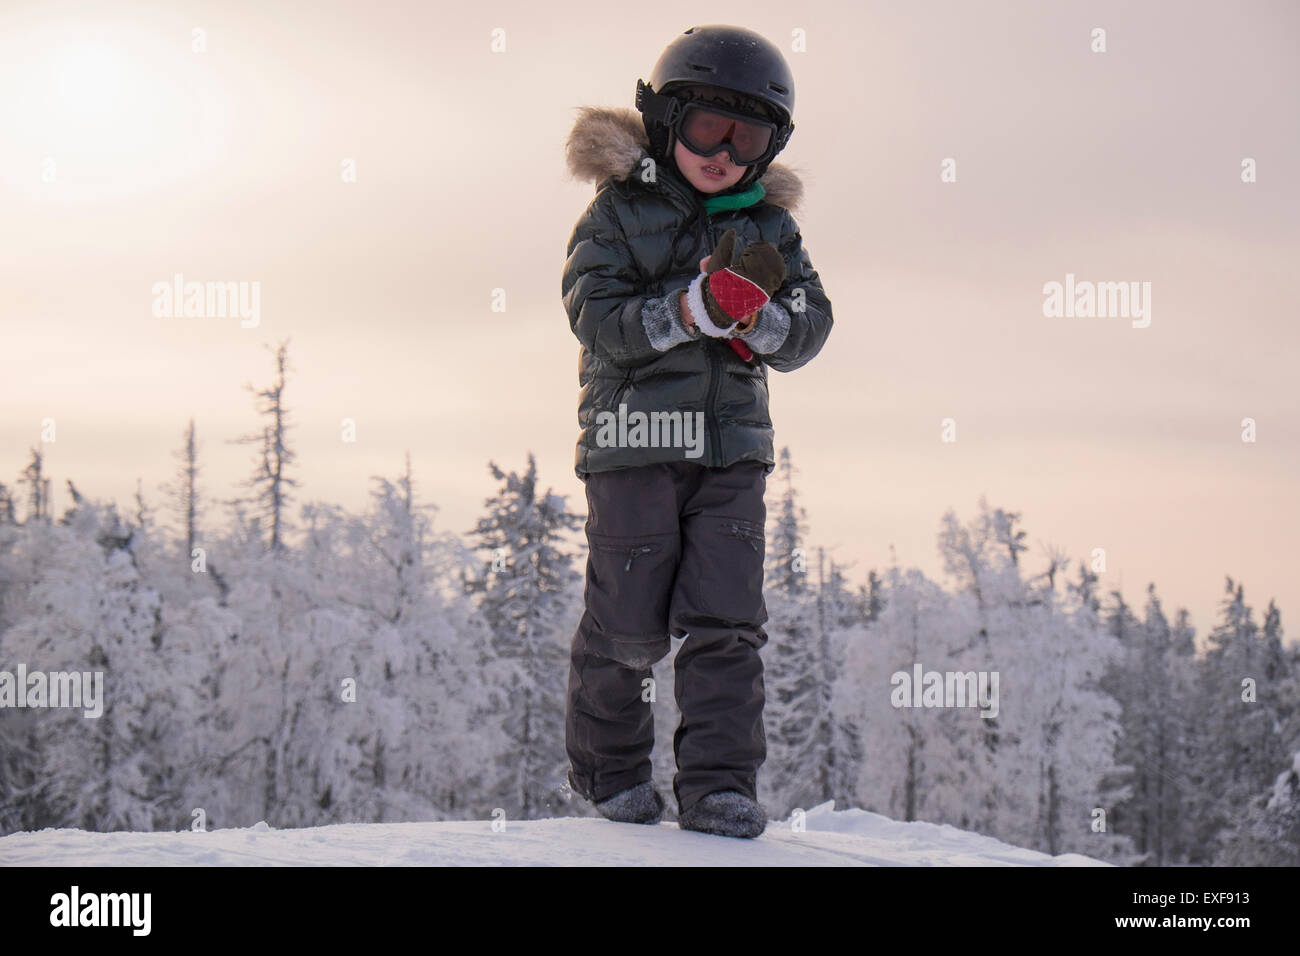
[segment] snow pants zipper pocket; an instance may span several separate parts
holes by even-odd
[[[757,521],[715,514],[695,516],[687,532],[683,573],[696,612],[734,626],[756,629],[767,619],[763,588],[766,551],[763,525]]]
[[[589,551],[585,595],[586,611],[598,632],[616,643],[620,641],[644,642],[663,639],[668,633],[668,615],[672,589],[677,569],[679,551],[673,540],[649,541],[645,538],[605,536],[588,532]]]
[[[625,572],[631,572],[633,562],[639,555],[654,553],[662,550],[661,546],[657,544],[631,545],[596,543],[592,543],[593,549],[614,553],[627,558],[623,568]]]
[[[652,553],[660,548],[655,545],[646,545],[638,547],[634,546],[629,549],[629,555],[624,570],[630,572],[632,568],[632,563],[638,555]]]
[[[751,527],[734,522],[724,525],[723,532],[744,541],[757,553],[763,553],[765,545],[765,535]]]

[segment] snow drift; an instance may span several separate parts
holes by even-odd
[[[0,866],[430,866],[1022,866],[1108,866],[1101,861],[1075,854],[1054,856],[1010,846],[995,839],[945,825],[898,822],[878,814],[856,809],[837,811],[831,800],[806,812],[804,830],[796,832],[790,821],[773,821],[758,840],[742,840],[684,831],[671,821],[652,826],[621,824],[595,818],[562,818],[507,822],[498,833],[489,821],[335,825],[275,831],[262,821],[253,827],[208,831],[98,833],[64,828],[21,832],[0,838]]]

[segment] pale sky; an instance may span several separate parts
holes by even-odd
[[[777,444],[791,447],[815,544],[854,564],[853,581],[896,558],[942,580],[936,533],[946,508],[970,519],[980,498],[1022,514],[1036,571],[1048,541],[1079,559],[1106,548],[1104,584],[1139,606],[1154,579],[1168,614],[1187,605],[1201,637],[1212,627],[1225,573],[1243,581],[1258,617],[1275,596],[1288,624],[1297,602],[1300,434],[1292,376],[1299,343],[1294,294],[1300,251],[1300,9],[1293,3],[777,3],[653,4],[632,17],[608,4],[242,3],[3,3],[0,14],[0,480],[12,487],[50,417],[58,438],[44,446],[57,515],[70,504],[65,478],[87,495],[129,503],[139,476],[156,506],[188,417],[196,417],[207,495],[228,498],[250,469],[251,448],[226,442],[258,427],[246,381],[264,387],[273,374],[267,346],[288,337],[300,497],[362,508],[372,473],[396,477],[409,448],[421,496],[440,506],[439,528],[468,531],[495,485],[486,462],[521,470],[531,448],[543,480],[586,511],[574,466],[578,350],[559,297],[566,242],[594,187],[568,178],[562,150],[578,105],[628,106],[665,44],[693,23],[745,24],[782,46],[796,76],[796,133],[780,159],[801,171],[807,192],[800,227],[837,322],[824,352],[802,371],[770,374]],[[1042,287],[1071,273],[1079,280],[1151,282],[1150,327],[1119,317],[1045,318]],[[189,280],[260,282],[260,320],[154,317],[152,287],[179,272]],[[357,442],[340,441],[342,418],[357,420]],[[940,441],[943,418],[956,420],[957,442]],[[1255,160],[1258,182],[1241,182],[1242,159]],[[956,160],[957,182],[939,181],[944,159]],[[1090,51],[1096,27],[1106,30],[1106,53]],[[490,310],[495,288],[506,290],[507,312]],[[1245,417],[1256,420],[1257,441],[1240,440]]]

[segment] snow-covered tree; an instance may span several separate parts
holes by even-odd
[[[1049,568],[1030,591],[1021,613],[1026,624],[1024,658],[1014,658],[1012,710],[1017,713],[1015,689],[1024,685],[1031,706],[1023,711],[1029,726],[1016,728],[1017,737],[1028,744],[1038,796],[1033,817],[1034,840],[1024,844],[1054,854],[1073,852],[1121,863],[1130,863],[1132,847],[1128,837],[1111,826],[1099,829],[1097,810],[1109,811],[1127,794],[1116,752],[1122,731],[1120,705],[1102,686],[1107,665],[1121,651],[1101,624],[1093,601],[1080,589],[1057,585],[1057,572],[1066,565],[1049,557]],[[1019,755],[1006,753],[1010,761]]]
[[[904,570],[895,565],[888,568],[877,592],[878,608],[864,634],[847,646],[841,698],[860,702],[856,711],[849,714],[862,729],[863,771],[857,783],[861,807],[902,820],[926,820],[972,826],[966,807],[970,800],[972,726],[961,722],[955,710],[910,707],[911,695],[901,698],[895,693],[902,688],[893,676],[902,673],[910,680],[918,663],[926,670],[933,670],[953,659],[959,637],[972,622],[970,605],[954,598],[916,569]]]
[[[986,719],[972,709],[958,714],[960,725],[978,719],[985,726],[971,731],[977,742],[967,743],[975,802],[966,809],[973,827],[1004,840],[1048,852],[1071,849],[1112,858],[1125,852],[1126,841],[1113,833],[1093,832],[1094,811],[1122,793],[1108,784],[1116,769],[1114,751],[1119,733],[1118,706],[1101,685],[1102,670],[1118,649],[1087,615],[1086,606],[1067,609],[1056,587],[1057,556],[1050,556],[1049,571],[1028,580],[1023,575],[1024,532],[1017,528],[1018,514],[990,508],[981,497],[979,515],[963,528],[949,512],[939,536],[947,571],[956,579],[973,624],[952,660],[957,672],[999,675],[998,716]]]
[[[190,418],[185,431],[181,448],[172,454],[180,461],[173,483],[163,484],[163,490],[167,494],[174,509],[180,526],[185,559],[189,560],[199,539],[199,522],[203,511],[198,483],[200,469],[198,461],[198,445],[194,419]]]
[[[44,457],[39,448],[30,448],[31,458],[20,479],[20,484],[27,486],[28,506],[26,520],[48,520],[50,516],[50,493],[49,489],[50,479],[44,475]]]
[[[1240,655],[1243,669],[1256,669],[1264,678],[1258,682],[1257,704],[1265,704],[1263,711],[1249,711],[1227,735],[1229,747],[1234,739],[1266,753],[1283,754],[1272,769],[1282,768],[1267,786],[1261,786],[1243,803],[1229,803],[1226,820],[1215,841],[1215,864],[1222,865],[1300,866],[1300,729],[1297,712],[1300,707],[1300,646],[1288,652],[1283,646],[1280,610],[1270,601],[1255,651]],[[1241,622],[1249,617],[1249,608],[1242,613],[1242,587],[1233,592],[1229,583],[1230,602],[1225,602],[1225,630],[1215,630],[1219,638],[1206,661],[1207,668],[1214,666],[1216,653],[1224,655],[1216,662],[1222,665],[1233,657],[1232,643],[1251,631]],[[1267,772],[1256,759],[1241,766],[1224,750],[1216,764],[1240,773],[1223,788],[1231,800],[1250,788],[1252,775]],[[1235,666],[1226,664],[1229,675]]]
[[[269,531],[268,547],[276,553],[285,547],[289,506],[292,500],[292,489],[300,483],[288,473],[297,456],[288,440],[288,432],[291,427],[290,411],[285,401],[287,358],[287,340],[274,349],[276,376],[271,386],[260,391],[246,385],[259,401],[258,410],[263,419],[262,430],[231,440],[237,443],[257,445],[258,450],[253,474],[244,484],[253,490],[248,501],[256,505],[258,518]]]
[[[470,712],[485,689],[475,650],[488,635],[461,591],[441,585],[452,568],[464,567],[468,554],[455,539],[433,533],[433,507],[416,503],[409,461],[397,484],[376,476],[368,514],[352,518],[317,507],[306,519],[309,528],[306,548],[313,577],[338,582],[331,602],[360,614],[367,636],[343,648],[342,668],[356,677],[356,699],[342,710],[335,707],[335,733],[345,739],[358,762],[355,770],[336,762],[336,773],[324,777],[338,812],[377,820],[469,815],[475,793],[483,786],[483,768],[503,744],[489,729],[470,733]]]
[[[1244,599],[1244,588],[1228,577],[1220,607],[1221,620],[1211,634],[1202,664],[1200,686],[1201,718],[1194,732],[1198,795],[1193,811],[1195,823],[1191,864],[1213,863],[1224,847],[1220,839],[1231,832],[1242,809],[1270,786],[1289,755],[1281,736],[1282,720],[1294,702],[1285,700],[1289,669],[1280,644],[1280,629],[1263,635]]]
[[[1112,820],[1115,829],[1132,837],[1139,862],[1159,866],[1183,861],[1186,841],[1181,832],[1198,785],[1194,776],[1188,772],[1189,708],[1185,706],[1193,651],[1192,635],[1184,609],[1171,629],[1152,583],[1142,621],[1138,621],[1118,593],[1108,615],[1108,629],[1120,645],[1120,655],[1105,678],[1107,686],[1121,704],[1123,729],[1117,759],[1126,767],[1131,796],[1116,807]]]
[[[1277,775],[1270,789],[1250,801],[1223,841],[1223,847],[1215,863],[1227,866],[1262,866],[1293,867],[1300,866],[1300,749],[1292,755],[1289,765]]]
[[[834,800],[838,808],[849,808],[856,804],[857,782],[863,768],[863,732],[850,704],[841,691],[841,679],[849,649],[867,640],[866,631],[868,624],[865,604],[849,591],[842,566],[831,559],[824,587],[819,587],[820,621],[823,648],[822,693],[827,756],[823,790],[825,798]]]
[[[0,638],[5,660],[23,661],[29,671],[99,673],[102,685],[101,716],[86,716],[86,708],[50,708],[35,712],[25,721],[31,753],[40,766],[39,792],[29,794],[48,816],[64,823],[102,830],[149,829],[165,825],[176,816],[178,780],[176,757],[189,703],[183,674],[175,674],[161,640],[161,600],[142,580],[131,549],[137,532],[110,507],[83,504],[72,522],[57,525],[29,522],[30,589],[13,625]]]
[[[827,738],[818,732],[823,728],[823,678],[822,647],[816,614],[817,592],[809,583],[805,511],[798,504],[793,480],[794,470],[788,448],[780,452],[777,476],[783,485],[765,559],[765,598],[769,619],[763,627],[769,638],[762,650],[766,696],[764,714],[767,757],[759,779],[760,800],[773,814],[784,815],[796,807],[807,809],[826,800]]]
[[[962,525],[951,509],[940,522],[939,545],[946,572],[957,588],[954,622],[957,643],[949,669],[965,672],[969,670],[1001,673],[1011,660],[1004,652],[1022,635],[1021,624],[1014,619],[1015,608],[1023,604],[1019,574],[1015,563],[1018,542],[1001,511],[991,512],[984,497],[979,498],[979,514],[967,525]],[[1014,826],[1026,815],[1025,792],[1001,770],[1003,747],[1016,747],[1016,740],[1003,740],[1006,720],[1001,708],[997,716],[981,717],[973,729],[979,742],[962,744],[969,775],[978,783],[967,789],[974,797],[964,809],[963,824],[994,835],[1007,825]]]
[[[490,637],[479,658],[492,689],[483,710],[504,727],[511,746],[494,762],[499,774],[486,795],[511,816],[531,819],[556,813],[565,803],[568,761],[564,746],[564,722],[569,640],[574,619],[573,585],[578,576],[562,535],[580,526],[583,517],[569,511],[564,496],[538,490],[535,457],[530,453],[525,474],[503,472],[494,462],[488,468],[502,486],[496,495],[486,501],[487,514],[479,520],[473,533],[475,548],[488,554],[477,577],[466,577],[466,588],[478,597],[478,608]]]

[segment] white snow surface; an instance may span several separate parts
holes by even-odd
[[[276,830],[261,822],[251,827],[202,831],[101,833],[60,827],[0,836],[0,866],[764,866],[1105,866],[1110,864],[1079,854],[1050,856],[947,825],[920,822],[902,823],[862,809],[835,811],[832,800],[806,811],[805,830],[796,833],[789,820],[770,822],[764,834],[752,841],[681,830],[674,821],[653,826],[617,823],[597,818],[557,818],[529,821],[505,821],[505,829],[494,833],[490,821],[355,824]]]

